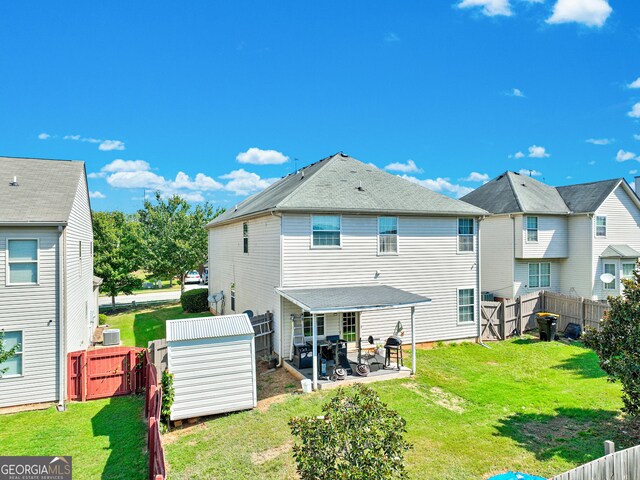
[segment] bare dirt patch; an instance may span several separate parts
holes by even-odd
[[[414,382],[408,382],[401,385],[413,391],[421,397],[431,403],[433,403],[441,407],[457,413],[462,413],[465,411],[463,405],[465,400],[451,393],[445,391],[438,387],[432,387],[428,390],[427,390]]]
[[[257,409],[261,412],[267,411],[271,405],[284,401],[291,393],[295,393],[298,389],[300,383],[283,368],[279,368],[271,371],[268,371],[266,363],[260,363],[257,368],[257,392],[258,402]]]
[[[290,441],[277,447],[272,448],[261,452],[254,452],[251,456],[253,464],[258,466],[263,464],[276,458],[281,455],[290,451],[294,443]]]

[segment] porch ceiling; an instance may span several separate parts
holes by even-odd
[[[386,285],[372,285],[366,286],[318,287],[314,288],[275,288],[276,292],[284,298],[299,306],[305,311],[318,314],[323,313],[333,313],[351,311],[362,311],[408,307],[430,303],[432,299]]]

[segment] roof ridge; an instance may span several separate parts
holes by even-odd
[[[520,210],[524,213],[524,209],[517,192],[510,174],[515,174],[515,172],[507,171],[507,172],[506,176],[512,191],[517,204]]]
[[[341,151],[335,154],[308,165],[300,169],[301,171],[310,167],[318,163],[325,162],[326,160],[326,163],[318,168],[317,170],[310,175],[309,179],[314,177],[320,172],[334,159],[339,155],[344,155]],[[298,186],[293,189],[294,190],[275,204],[275,209],[286,203],[291,197],[297,193],[302,186],[309,182],[301,182]],[[348,154],[344,156],[349,157]]]
[[[623,177],[617,177],[613,178],[589,182],[577,183],[565,185],[563,185],[555,187],[556,189],[561,188],[572,187],[577,186],[590,185],[600,183],[610,182],[614,181],[618,182],[626,179]]]

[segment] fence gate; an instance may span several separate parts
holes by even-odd
[[[87,351],[68,353],[68,399],[73,400],[86,400],[110,397],[129,394],[144,387],[144,379],[145,369],[137,366],[142,365],[143,359],[136,354],[145,349],[129,347],[112,347]]]
[[[482,340],[504,340],[504,326],[501,320],[504,315],[500,315],[500,311],[503,306],[501,302],[482,301],[481,306],[482,334]]]

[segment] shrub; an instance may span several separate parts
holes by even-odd
[[[297,465],[297,469],[302,479],[364,479],[368,478],[385,479],[406,478],[404,455],[412,446],[404,440],[406,422],[395,412],[382,403],[373,389],[365,385],[356,385],[349,388],[339,388],[336,395],[323,406],[324,417],[294,417],[289,422],[293,435],[297,437],[299,442],[292,448]]]
[[[186,291],[181,295],[180,299],[183,310],[187,312],[204,312],[209,310],[208,293],[208,289],[203,288]]]
[[[103,325],[107,324],[107,322],[108,318],[106,314],[99,314],[99,325]]]
[[[175,393],[173,383],[173,374],[168,371],[170,370],[166,369],[163,372],[161,381],[162,389],[161,421],[166,425],[169,425],[170,414],[171,412],[171,407],[174,402],[174,397]]]

